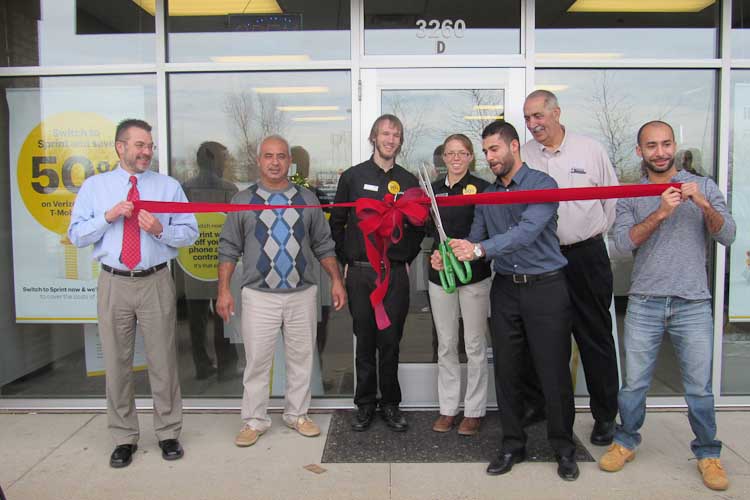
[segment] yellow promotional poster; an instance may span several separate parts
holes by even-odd
[[[114,145],[114,135],[117,123],[128,116],[142,116],[144,105],[143,89],[136,87],[103,88],[81,86],[38,89],[10,89],[6,91],[10,121],[9,143],[15,316],[18,323],[96,323],[96,291],[100,266],[93,258],[93,246],[77,248],[66,237],[74,204],[80,188],[87,178],[108,172],[117,167],[118,160]],[[113,205],[121,200],[112,199]]]
[[[198,223],[200,234],[199,238],[192,246],[179,248],[178,253],[178,264],[185,273],[195,279],[203,281],[218,281],[218,241],[226,216],[222,213],[199,213],[195,215]]]

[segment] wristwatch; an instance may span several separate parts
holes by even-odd
[[[478,259],[483,257],[484,255],[484,251],[480,243],[476,243],[473,250],[474,256]]]

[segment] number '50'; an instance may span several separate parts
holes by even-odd
[[[40,194],[49,194],[59,189],[61,177],[63,186],[69,191],[73,193],[77,193],[81,185],[76,185],[73,179],[73,168],[78,165],[82,168],[86,179],[97,172],[101,173],[109,171],[111,167],[108,161],[103,160],[98,163],[95,170],[93,163],[88,158],[79,155],[75,155],[66,159],[63,163],[60,175],[54,168],[41,168],[45,165],[57,165],[57,160],[56,156],[36,156],[32,157],[32,179],[35,179],[31,184],[32,189]],[[47,183],[36,181],[46,179]]]

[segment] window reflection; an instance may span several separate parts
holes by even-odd
[[[291,180],[308,185],[323,203],[333,200],[340,173],[351,165],[351,97],[349,72],[292,72],[176,74],[169,78],[171,137],[170,174],[188,188],[188,196],[198,201],[228,201],[233,193],[247,187],[258,180],[257,147],[264,136],[279,133],[290,142],[292,159]],[[239,327],[240,312],[235,313],[235,320],[224,326],[214,315],[215,277],[195,277],[189,272],[189,266],[181,266],[176,278],[187,311],[177,325],[181,336],[191,341],[180,348],[181,359],[189,360],[182,374],[183,393],[207,396],[241,396],[242,387],[240,375],[245,359]],[[351,318],[347,310],[332,311],[330,301],[330,283],[325,272],[319,269],[317,346],[312,385],[313,396],[350,396],[353,392],[353,380]],[[271,396],[283,396],[283,348],[279,342],[275,358]],[[201,235],[220,232],[220,222],[198,218]],[[233,284],[234,293],[239,294],[241,272],[235,271]]]
[[[116,124],[124,118],[137,117],[156,124],[155,76],[149,75],[116,75],[0,79],[3,112],[0,116],[0,135],[6,138],[5,148],[0,156],[0,184],[13,187],[6,191],[4,202],[13,209],[0,212],[0,274],[13,277],[15,288],[0,305],[1,334],[0,339],[0,396],[25,398],[46,397],[104,397],[103,359],[99,355],[95,318],[96,312],[95,289],[99,266],[92,262],[91,248],[76,249],[62,236],[69,222],[69,214],[55,212],[53,217],[35,211],[18,198],[35,191],[20,179],[30,175],[50,187],[53,179],[59,180],[58,190],[42,190],[52,206],[55,200],[70,201],[85,174],[110,170],[117,162],[113,138]],[[145,370],[135,374],[137,395],[150,395]],[[43,170],[34,171],[34,157],[44,159]],[[158,140],[158,130],[154,130],[154,138]]]
[[[154,16],[130,0],[112,0],[105,2],[94,0],[7,0],[0,9],[0,37],[4,49],[0,66],[74,65],[93,64],[125,64],[153,62],[155,53]]]
[[[538,63],[547,59],[587,59],[604,61],[625,58],[709,58],[718,57],[718,28],[720,16],[720,2],[708,0],[698,11],[676,9],[672,12],[596,11],[585,9],[575,10],[583,2],[555,1],[536,2],[536,56]]]
[[[271,62],[297,63],[310,60],[327,59],[348,59],[350,43],[350,0],[321,0],[314,3],[292,0],[278,2],[273,0],[246,2],[225,3],[197,2],[171,0],[168,4],[169,59],[175,62],[195,62],[199,61],[264,63]]]
[[[722,393],[731,395],[750,394],[750,373],[748,369],[750,357],[750,253],[750,175],[745,163],[750,155],[750,71],[741,70],[732,72],[732,117],[730,151],[730,186],[729,205],[737,225],[737,237],[733,245],[727,249],[726,272],[727,273],[722,361]]]
[[[636,134],[639,127],[647,121],[657,119],[670,123],[674,128],[679,149],[676,160],[680,166],[714,178],[715,168],[715,126],[716,72],[712,70],[537,70],[535,74],[537,87],[552,90],[558,97],[562,111],[561,122],[571,130],[587,135],[601,142],[607,150],[621,183],[637,183],[641,176],[640,161],[635,152]],[[623,323],[633,262],[631,254],[617,251],[610,236],[608,246],[613,270],[616,317],[621,357],[625,351],[622,344],[624,328]],[[677,363],[670,340],[666,336],[660,353],[650,395],[677,395],[683,392]]]

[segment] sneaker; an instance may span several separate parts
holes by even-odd
[[[729,482],[726,474],[719,458],[706,458],[698,460],[697,465],[702,477],[705,486],[713,490],[725,490],[728,488]]]
[[[614,443],[609,446],[607,453],[604,454],[599,461],[599,466],[601,470],[609,472],[616,472],[621,470],[624,466],[626,462],[632,461],[635,457],[635,451],[627,448],[617,443]]]
[[[235,439],[235,444],[240,447],[248,447],[254,444],[258,439],[265,431],[259,431],[255,429],[248,424],[245,424],[242,428],[238,434]]]
[[[314,437],[320,435],[321,432],[319,427],[307,415],[303,415],[298,417],[287,419],[285,416],[284,421],[289,428],[296,430],[300,434],[307,437]]]

